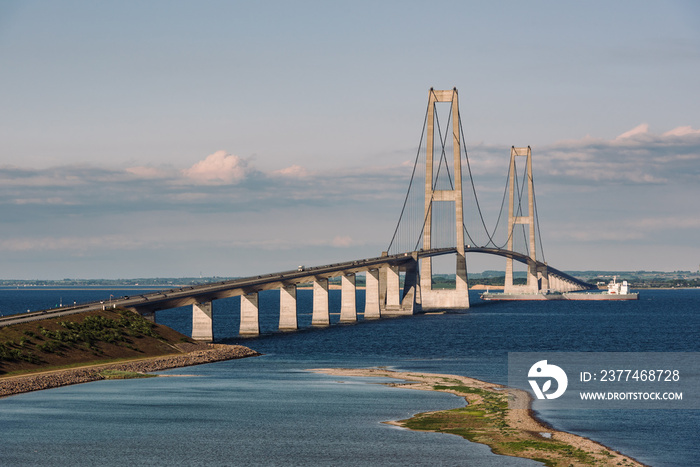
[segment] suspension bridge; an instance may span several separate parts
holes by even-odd
[[[192,338],[204,341],[213,341],[213,301],[240,295],[240,336],[256,336],[260,333],[258,292],[278,288],[280,295],[279,330],[298,330],[297,287],[311,285],[313,292],[312,326],[330,326],[329,279],[340,277],[341,289],[340,323],[350,323],[358,321],[356,297],[356,274],[365,274],[364,320],[441,310],[464,310],[470,307],[466,255],[475,253],[501,256],[506,260],[504,294],[523,299],[534,299],[552,292],[565,292],[595,288],[548,265],[544,258],[538,218],[530,147],[511,147],[509,167],[497,222],[489,229],[480,205],[467,151],[456,89],[435,91],[431,87],[421,136],[409,185],[395,229],[387,250],[377,257],[293,270],[115,299],[0,318],[0,326],[21,322],[109,308],[126,308],[155,321],[157,311],[188,306],[192,311]],[[455,288],[435,288],[433,282],[433,258],[449,254],[455,258]],[[526,276],[525,284],[514,284],[514,263],[524,265]],[[468,190],[462,190],[466,180]]]

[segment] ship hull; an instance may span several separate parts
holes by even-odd
[[[490,293],[486,292],[480,295],[481,300],[492,301],[526,301],[549,300],[587,300],[594,301],[617,300],[638,300],[638,293],[618,294],[609,294],[606,292],[580,292],[554,293],[544,294],[540,293],[534,294],[520,294]]]
[[[638,293],[618,294],[610,294],[606,292],[595,293],[583,292],[577,292],[575,293],[563,293],[565,299],[570,300],[630,300],[638,300]]]
[[[534,294],[524,294],[492,293],[486,292],[480,295],[481,300],[494,301],[516,301],[525,300],[529,301],[536,300],[561,300],[565,299],[561,293],[554,293],[544,294],[540,293]]]

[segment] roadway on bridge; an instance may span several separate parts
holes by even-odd
[[[133,296],[127,296],[114,299],[92,302],[85,304],[43,310],[8,316],[0,318],[0,327],[15,324],[111,308],[121,308],[153,311],[190,305],[252,292],[279,288],[285,285],[294,285],[312,282],[317,279],[327,278],[369,270],[385,264],[399,265],[413,261],[415,257],[408,253],[331,264],[317,267],[303,267],[293,270],[232,280],[166,290]],[[437,250],[426,253],[426,255],[443,254]]]
[[[265,290],[277,289],[286,286],[310,283],[316,280],[361,272],[387,265],[399,266],[421,258],[456,253],[456,248],[441,248],[358,260],[293,270],[226,281],[166,290],[133,296],[126,296],[111,300],[98,301],[80,305],[63,307],[0,317],[0,327],[15,324],[111,308],[123,308],[148,312],[190,305]],[[487,248],[475,248],[467,246],[465,253],[481,253],[509,257],[524,264],[531,260],[524,254],[506,250]],[[587,288],[594,287],[554,268],[547,266],[550,274],[558,276],[565,280]]]

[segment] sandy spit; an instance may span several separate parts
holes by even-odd
[[[506,389],[510,397],[514,398],[511,407],[523,407],[523,409],[508,409],[507,421],[511,428],[544,437],[550,437],[590,453],[600,453],[604,451],[609,458],[602,464],[595,465],[626,466],[646,466],[634,459],[587,438],[566,432],[556,430],[536,418],[531,408],[531,398],[527,392],[459,375],[452,375],[397,371],[380,368],[352,369],[338,368],[312,369],[311,371],[333,376],[384,377],[408,381],[405,383],[388,383],[389,386],[415,389],[420,390],[434,390],[433,386],[444,383],[445,379],[459,380],[466,386],[501,393]],[[386,423],[403,426],[401,422],[394,421]],[[459,392],[447,390],[443,392],[449,392],[462,396]]]

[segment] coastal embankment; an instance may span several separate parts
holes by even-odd
[[[381,368],[357,369],[332,368],[311,370],[316,372],[336,376],[363,377],[383,377],[407,381],[386,383],[390,386],[451,393],[464,398],[467,404],[464,408],[416,414],[411,419],[385,422],[413,430],[455,434],[471,441],[487,445],[497,454],[536,460],[550,466],[644,466],[634,459],[587,438],[553,429],[536,418],[531,408],[531,398],[527,392],[458,375],[436,374],[394,371]],[[528,407],[525,409],[515,409],[510,407]]]
[[[248,347],[237,345],[211,344],[197,344],[192,346],[192,350],[186,353],[147,358],[125,362],[85,366],[77,368],[65,369],[0,378],[0,397],[10,396],[15,394],[107,379],[102,373],[109,370],[146,374],[152,372],[176,368],[261,355]]]

